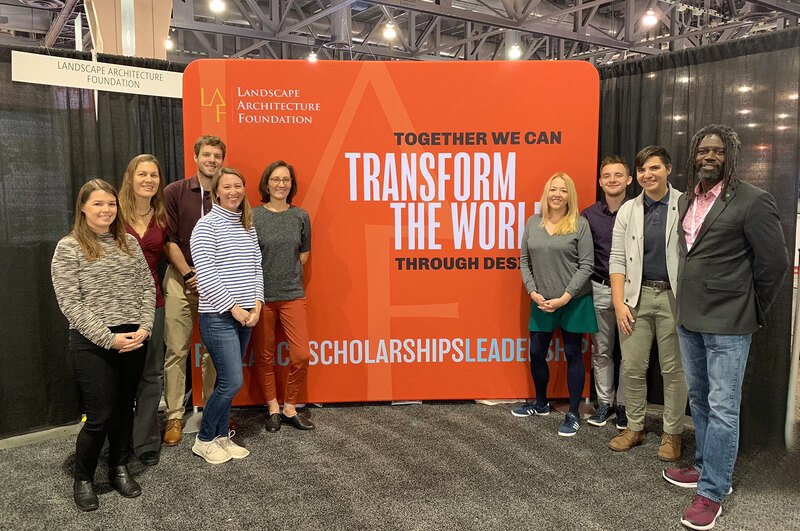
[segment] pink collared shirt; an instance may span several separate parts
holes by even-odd
[[[712,206],[720,194],[724,183],[721,181],[706,193],[702,193],[702,187],[698,184],[695,190],[695,198],[685,216],[682,224],[685,236],[687,247],[687,251],[691,249],[699,233],[700,229]]]

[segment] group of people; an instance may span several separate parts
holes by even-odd
[[[293,166],[279,159],[266,167],[258,185],[263,205],[252,209],[247,199],[243,173],[223,165],[227,146],[216,136],[202,136],[194,144],[196,175],[167,185],[159,161],[148,153],[132,158],[125,171],[119,190],[100,178],[84,183],[78,194],[73,230],[56,246],[51,267],[55,295],[70,327],[69,345],[86,419],[76,441],[76,470],[72,496],[79,510],[96,510],[100,504],[93,483],[101,451],[107,440],[110,483],[123,497],[137,497],[142,489],[126,467],[131,451],[149,467],[159,462],[161,442],[171,447],[182,441],[187,362],[195,321],[200,316],[204,409],[200,428],[191,450],[213,465],[247,457],[250,451],[234,442],[229,415],[232,402],[242,384],[242,359],[257,322],[262,347],[254,351],[258,378],[269,408],[265,428],[274,433],[285,423],[301,430],[314,430],[314,424],[296,410],[307,378],[309,348],[303,272],[311,247],[311,222],[307,212],[291,203],[299,188]],[[288,338],[290,365],[280,408],[275,371],[276,331],[279,322]],[[163,392],[166,404],[167,425],[162,439],[157,412]],[[161,286],[157,270],[162,254],[169,263]]]
[[[216,136],[202,136],[194,144],[196,175],[167,185],[158,161],[151,155],[138,155],[127,166],[119,192],[102,179],[89,180],[79,191],[73,230],[59,242],[52,260],[52,278],[58,302],[70,325],[69,346],[87,419],[76,441],[75,504],[83,511],[99,507],[93,481],[100,453],[107,438],[110,483],[122,496],[137,497],[142,491],[125,466],[132,450],[146,466],[158,464],[161,444],[176,445],[182,440],[187,358],[198,313],[201,337],[204,415],[192,451],[213,465],[247,457],[250,452],[234,442],[229,415],[232,402],[242,384],[242,359],[257,322],[263,347],[255,352],[255,371],[267,403],[266,431],[276,432],[284,423],[305,431],[315,425],[296,411],[308,370],[309,349],[303,269],[310,253],[311,231],[309,214],[291,203],[299,188],[293,166],[279,159],[264,168],[258,187],[263,205],[252,209],[247,199],[244,174],[223,165],[227,146]],[[696,453],[693,467],[665,469],[662,477],[675,485],[697,489],[697,495],[680,521],[692,529],[710,529],[721,512],[721,501],[729,494],[738,445],[741,388],[752,333],[765,324],[764,316],[778,292],[789,263],[774,198],[768,193],[738,179],[736,172],[741,142],[731,128],[713,124],[700,130],[692,141],[686,194],[668,184],[673,164],[666,148],[651,145],[638,152],[633,165],[642,194],[625,201],[631,174],[621,157],[607,157],[600,165],[601,200],[579,213],[575,183],[566,173],[556,173],[546,182],[538,213],[526,221],[521,248],[521,275],[530,300],[530,368],[537,399],[511,410],[518,417],[549,414],[547,353],[555,330],[560,328],[567,362],[568,411],[557,433],[573,437],[582,426],[579,408],[585,377],[581,344],[584,333],[593,334],[593,364],[598,405],[588,424],[603,427],[613,415],[620,433],[608,445],[620,453],[643,444],[647,396],[646,373],[655,336],[664,384],[663,434],[657,457],[670,463],[681,458],[682,419],[688,398],[695,427]],[[290,364],[281,410],[274,371],[277,323],[281,324],[289,342]],[[162,440],[157,414],[163,384],[167,422]],[[621,355],[619,378],[615,374],[613,352],[618,330]],[[169,264],[161,286],[156,269],[163,252]]]
[[[573,437],[582,425],[578,409],[585,376],[580,346],[583,333],[594,334],[592,359],[598,405],[588,424],[603,427],[613,415],[620,433],[609,442],[609,449],[622,453],[643,444],[647,393],[647,373],[652,343],[656,339],[664,391],[663,432],[657,458],[670,463],[681,459],[683,417],[688,399],[695,429],[696,449],[692,467],[664,469],[663,478],[677,486],[697,489],[680,522],[691,529],[710,530],[721,513],[722,500],[732,492],[732,477],[737,456],[742,385],[752,334],[766,324],[765,315],[777,295],[789,266],[787,250],[774,198],[767,192],[739,179],[736,170],[742,144],[733,128],[711,124],[698,131],[691,142],[686,193],[673,189],[668,180],[673,168],[669,152],[662,146],[648,146],[637,153],[633,164],[642,193],[626,202],[626,189],[633,180],[626,164],[618,155],[605,158],[600,165],[601,200],[578,214],[576,188],[570,176],[558,172],[547,181],[541,201],[541,213],[530,217],[524,229],[521,252],[522,281],[530,298],[530,369],[536,393],[535,401],[513,408],[513,416],[549,415],[547,354],[554,330],[561,329],[568,368],[569,409],[557,433]],[[616,379],[613,352],[618,330],[621,355],[619,374]]]

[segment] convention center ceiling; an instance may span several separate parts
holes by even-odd
[[[799,25],[800,2],[787,0],[348,0],[174,0],[166,55],[169,60],[186,63],[198,58],[250,58],[364,60],[564,60],[587,60],[597,65],[744,38],[760,33]],[[7,44],[64,48],[77,49],[92,50],[92,41],[84,10],[84,0],[0,0],[0,44]]]

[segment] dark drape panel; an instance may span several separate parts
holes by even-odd
[[[50,262],[56,242],[70,230],[77,191],[84,182],[98,175],[97,159],[95,154],[97,139],[92,91],[11,82],[11,56],[9,48],[0,48],[0,221],[0,273],[3,283],[0,310],[0,436],[76,421],[80,413],[70,360],[67,351],[67,323],[58,309],[50,280]]]
[[[0,47],[0,227],[0,273],[4,281],[0,320],[0,438],[16,434],[77,421],[80,416],[80,407],[67,347],[67,323],[57,306],[50,278],[50,263],[55,245],[71,228],[78,189],[88,180],[100,176],[118,185],[128,160],[139,153],[150,152],[158,157],[169,181],[183,177],[182,142],[182,105],[177,99],[98,92],[96,109],[94,91],[11,82],[11,47]],[[101,56],[100,61],[181,72],[183,66],[162,61]],[[89,60],[91,54],[64,50],[17,48],[23,51]]]
[[[697,130],[710,123],[724,123],[736,129],[743,145],[738,172],[740,178],[769,191],[775,197],[792,259],[795,236],[798,169],[800,165],[800,142],[798,138],[798,93],[800,89],[800,30],[792,29],[712,46],[612,65],[601,69],[601,104],[600,155],[620,153],[631,163],[636,151],[650,144],[659,144],[668,148],[673,158],[672,184],[680,190],[685,190],[687,161],[690,139]],[[769,327],[754,335],[743,391],[741,443],[743,447],[762,446],[783,447],[787,392],[790,384],[792,276],[789,270],[782,290],[768,317]],[[661,389],[657,373],[651,377],[652,386]],[[632,195],[642,190],[634,180]]]

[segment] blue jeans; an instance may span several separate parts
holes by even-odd
[[[678,332],[684,369],[689,393],[689,402],[695,429],[696,447],[695,466],[700,472],[697,493],[720,504],[732,483],[733,470],[736,461],[739,441],[739,418],[743,380],[751,341],[751,334],[733,335],[692,332],[679,325]]]
[[[209,442],[215,438],[228,436],[228,419],[232,402],[243,383],[242,362],[251,333],[252,328],[242,326],[230,313],[200,313],[199,322],[202,339],[208,350],[217,372],[217,377],[214,389],[205,404],[199,436],[200,441]]]

